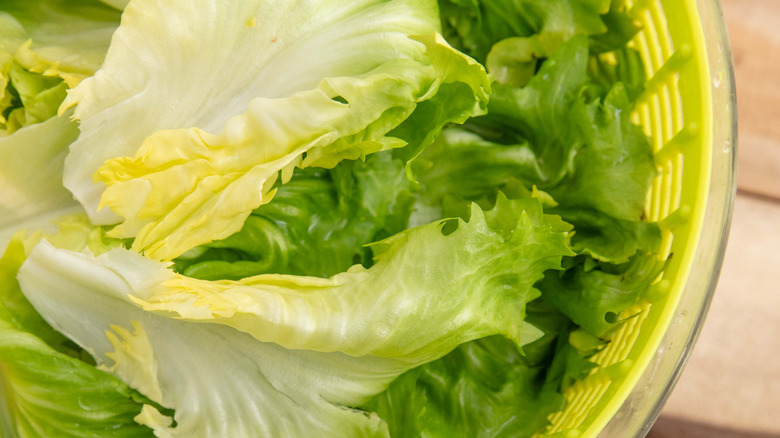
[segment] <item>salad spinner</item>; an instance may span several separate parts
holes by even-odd
[[[701,328],[716,285],[726,243],[735,192],[736,111],[731,56],[721,10],[717,0],[630,0],[632,17],[642,24],[642,29],[629,45],[640,52],[649,78],[645,92],[638,100],[632,117],[652,139],[658,172],[647,200],[648,218],[661,224],[663,236],[663,257],[673,255],[662,277],[641,301],[621,316],[629,320],[612,334],[609,345],[592,358],[599,366],[585,379],[575,384],[565,393],[568,403],[565,410],[550,417],[552,424],[544,434],[537,434],[535,438],[643,437],[648,433],[679,376]]]
[[[641,55],[648,80],[641,96],[637,99],[632,117],[652,142],[657,172],[646,200],[646,219],[659,224],[664,239],[658,260],[668,260],[664,272],[635,305],[620,315],[621,325],[607,335],[607,346],[589,359],[598,365],[587,377],[569,386],[564,395],[568,401],[564,410],[549,416],[550,426],[533,438],[643,437],[649,430],[678,377],[700,330],[714,290],[722,261],[735,193],[735,98],[729,48],[718,0],[627,0],[632,18],[640,24],[642,29],[630,43]],[[11,426],[0,417],[0,435]],[[254,26],[254,18],[246,26]]]

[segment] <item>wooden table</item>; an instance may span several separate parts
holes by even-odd
[[[739,117],[739,158],[738,193],[729,243],[720,282],[706,323],[696,347],[680,380],[651,433],[649,438],[759,438],[780,437],[780,156],[780,15],[780,0],[721,0],[730,34],[735,64]]]

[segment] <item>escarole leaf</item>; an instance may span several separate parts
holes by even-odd
[[[47,231],[53,231],[51,221],[61,216],[83,211],[82,207],[74,201],[71,194],[62,185],[62,170],[68,146],[78,137],[78,129],[75,123],[64,117],[54,117],[42,123],[24,128],[9,136],[0,137],[0,248],[4,248],[14,233],[23,228],[34,230],[43,228]]]
[[[533,286],[548,269],[559,268],[562,256],[571,254],[565,243],[568,233],[557,231],[541,213],[541,206],[525,208],[504,198],[487,215],[474,206],[469,223],[460,221],[456,230],[445,236],[440,222],[409,230],[378,243],[376,264],[368,269],[358,266],[328,279],[267,274],[236,281],[211,282],[184,277],[137,253],[117,247],[101,255],[57,249],[44,241],[36,247],[19,273],[21,288],[45,320],[92,353],[99,367],[113,373],[153,401],[175,410],[176,427],[168,427],[147,407],[159,436],[310,436],[314,434],[349,436],[387,436],[386,426],[377,416],[345,408],[359,406],[386,388],[393,379],[405,371],[446,354],[462,343],[485,336],[502,334],[520,346],[536,340],[542,333],[524,321],[526,303],[540,296]],[[226,414],[243,421],[223,421]]]
[[[561,392],[585,371],[589,370],[596,365],[587,361],[604,343],[577,331],[570,319],[540,297],[528,304],[526,321],[544,333],[539,339],[518,349],[516,345],[501,337],[488,337],[463,344],[445,357],[409,371],[394,381],[385,392],[379,394],[362,408],[376,412],[387,421],[392,436],[462,436],[492,438],[504,437],[508,438],[533,436],[549,424],[550,415],[563,409],[566,402]]]
[[[81,352],[74,343],[50,327],[40,316],[25,298],[16,279],[18,269],[26,259],[25,248],[29,249],[38,239],[34,236],[25,238],[20,234],[12,240],[0,262],[0,394],[0,416],[2,436],[7,438],[28,437],[98,438],[107,436],[126,437],[153,437],[152,430],[135,423],[134,418],[141,413],[143,397],[116,378],[81,360]]]
[[[620,264],[600,263],[594,264],[591,260],[580,258],[564,272],[548,272],[539,286],[549,302],[594,336],[602,336],[619,325],[622,313],[639,300],[642,296],[658,278],[668,261],[659,259],[657,254],[643,251],[634,254],[628,262]]]
[[[464,436],[489,438],[531,436],[548,424],[547,417],[563,408],[565,400],[554,385],[545,382],[545,366],[536,364],[529,365],[517,348],[504,338],[492,337],[465,344],[443,358],[407,372],[392,383],[388,390],[380,394],[362,407],[376,412],[387,421],[392,436]]]
[[[132,398],[143,399],[118,379],[82,361],[55,351],[40,339],[28,333],[14,328],[0,318],[0,388],[3,388],[4,396],[0,403],[0,416],[3,420],[4,438],[45,436],[95,438],[108,436],[123,437],[154,437],[152,430],[135,423],[134,418],[141,413],[142,405]],[[2,417],[5,410],[7,418]]]
[[[18,0],[6,0],[0,6],[0,14],[5,13],[13,17],[23,29],[25,38],[17,49],[16,58],[28,70],[50,76],[58,76],[65,80],[69,87],[73,87],[86,77],[92,75],[102,64],[113,34],[119,24],[121,13],[95,0],[40,0],[36,1]]]
[[[485,65],[492,76],[498,83],[524,86],[536,72],[538,63],[551,55],[575,34],[589,36],[591,56],[595,62],[602,53],[624,50],[627,43],[640,29],[624,0],[440,0],[444,33],[455,47],[474,57]]]
[[[126,7],[129,2],[129,0],[100,0],[104,3],[113,7],[118,10],[122,10]]]
[[[507,218],[491,211],[486,216],[474,205],[470,222],[460,222],[458,230],[446,236],[441,233],[441,222],[404,231],[376,244],[376,264],[368,269],[358,266],[328,279],[278,275],[262,275],[235,282],[209,282],[178,276],[137,294],[135,299],[145,310],[170,313],[179,318],[209,321],[229,325],[251,334],[262,341],[274,342],[288,348],[344,352],[354,356],[373,355],[398,358],[413,363],[422,362],[465,341],[493,334],[502,334],[520,343],[524,333],[524,304],[537,296],[533,284],[545,270],[558,267],[561,256],[571,254],[565,244],[566,232],[554,232],[541,218],[541,209],[513,211],[511,200],[497,205],[496,210],[514,214]],[[469,248],[468,254],[455,254],[455,248]],[[466,266],[481,266],[476,274]],[[446,326],[448,332],[431,332]],[[322,301],[329,303],[327,309],[321,306]]]
[[[109,252],[97,258],[78,253],[55,249],[44,242],[35,249],[19,274],[22,287],[37,309],[60,330],[93,353],[99,368],[115,375],[156,402],[175,409],[176,428],[171,420],[148,403],[138,421],[153,427],[157,437],[224,436],[307,436],[312,433],[331,437],[339,433],[348,436],[385,436],[380,418],[340,407],[336,403],[364,398],[364,393],[378,392],[397,366],[379,358],[356,359],[339,353],[327,354],[287,350],[275,344],[260,342],[248,335],[224,326],[187,322],[155,315],[138,308],[129,299],[137,282],[151,280],[147,275],[167,275],[169,271],[133,252]],[[36,277],[45,271],[47,279],[41,282]],[[122,273],[114,272],[115,266],[121,266]],[[204,347],[211,353],[203,356]]]
[[[366,160],[344,161],[331,170],[316,168],[297,169],[291,181],[279,186],[273,201],[258,208],[249,216],[240,231],[223,240],[213,242],[194,249],[174,260],[177,271],[189,277],[212,280],[223,279],[239,279],[265,273],[274,273],[328,277],[347,270],[352,265],[358,263],[369,266],[373,263],[369,244],[406,229],[413,202],[412,184],[406,176],[403,161],[394,158],[388,151],[367,156]]]
[[[511,185],[534,186],[550,195],[558,206],[549,210],[574,226],[576,231],[572,239],[573,250],[601,261],[622,264],[639,251],[658,252],[661,236],[657,224],[644,222],[645,195],[656,172],[651,145],[640,128],[629,119],[634,106],[622,83],[594,83],[588,73],[589,41],[582,35],[570,39],[542,63],[538,72],[524,87],[494,83],[488,115],[470,119],[463,127],[449,127],[413,164],[414,173],[424,190],[419,202],[444,212],[467,201],[476,201],[499,189],[507,191]]]
[[[91,76],[101,66],[113,32],[119,24],[119,13],[94,0],[81,0],[73,1],[51,0],[30,1],[24,0],[9,0],[0,3],[0,136],[10,134],[23,127],[42,122],[55,115],[66,94],[67,89],[76,85],[87,76]]]
[[[66,163],[65,184],[85,207],[94,222],[102,224],[121,222],[113,231],[115,237],[135,237],[133,249],[156,259],[171,259],[200,244],[225,238],[239,230],[251,211],[270,200],[279,174],[286,183],[295,167],[333,167],[343,159],[357,159],[378,151],[431,140],[429,135],[409,137],[387,134],[412,118],[419,103],[435,99],[440,89],[468,96],[430,121],[428,112],[419,116],[435,134],[446,122],[460,122],[484,109],[489,83],[483,67],[448,46],[437,33],[439,26],[436,2],[411,0],[338,2],[323,0],[291,4],[281,1],[245,0],[228,4],[213,0],[200,0],[197,5],[141,0],[128,4],[102,70],[69,93],[67,104],[77,104],[76,117],[81,120],[82,135],[72,147]],[[118,127],[107,120],[134,120]],[[157,21],[156,16],[177,18]]]
[[[593,208],[618,219],[637,220],[642,219],[645,203],[645,194],[655,172],[652,150],[646,137],[639,126],[634,125],[630,119],[631,103],[622,84],[618,84],[602,99],[591,100],[577,99],[570,110],[570,119],[580,121],[573,127],[578,130],[582,145],[573,161],[576,170],[549,192],[557,201],[571,208]]]
[[[610,0],[548,0],[544,1],[528,0],[440,0],[444,34],[458,48],[475,57],[479,62],[489,62],[489,52],[502,49],[503,44],[512,45],[521,39],[527,40],[536,51],[535,55],[527,60],[543,58],[555,51],[560,45],[576,34],[597,35],[604,34],[609,30],[602,17],[610,11]],[[522,52],[513,56],[524,56]]]

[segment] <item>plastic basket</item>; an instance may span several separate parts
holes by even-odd
[[[630,3],[632,16],[642,25],[642,30],[630,45],[642,54],[649,80],[644,94],[639,98],[633,118],[653,140],[658,172],[647,201],[648,218],[662,224],[665,256],[674,254],[666,271],[641,302],[621,316],[629,319],[610,335],[610,344],[594,357],[599,367],[586,379],[572,386],[565,394],[568,401],[565,410],[550,417],[552,424],[541,437],[591,438],[599,435],[607,437],[642,437],[648,432],[678,376],[701,327],[718,277],[729,227],[735,191],[735,97],[728,42],[719,5],[715,0],[635,0]]]

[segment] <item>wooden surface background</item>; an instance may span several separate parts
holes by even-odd
[[[735,70],[739,113],[738,192],[729,242],[721,278],[703,331],[681,378],[651,433],[649,438],[780,438],[780,145],[780,0],[720,0],[731,38]]]

